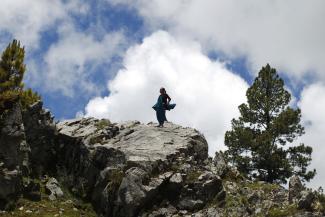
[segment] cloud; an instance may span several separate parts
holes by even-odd
[[[111,32],[104,35],[102,39],[97,39],[94,35],[76,31],[75,28],[69,24],[62,25],[59,30],[59,41],[51,45],[44,58],[47,70],[42,74],[45,82],[43,84],[47,90],[54,91],[59,91],[65,95],[72,97],[76,91],[80,91],[80,93],[88,93],[97,94],[101,91],[96,84],[90,80],[90,76],[96,71],[97,67],[110,63],[113,56],[118,55],[122,52],[124,41],[124,35],[120,32]]]
[[[321,186],[325,187],[324,183],[325,177],[324,167],[325,145],[324,147],[325,136],[324,132],[325,126],[325,85],[322,83],[316,83],[304,88],[301,95],[301,99],[298,104],[302,111],[302,119],[304,123],[306,133],[299,141],[313,147],[312,161],[311,168],[316,168],[317,174],[313,180],[310,185],[315,188]]]
[[[325,29],[322,22],[325,18],[325,2],[321,0],[310,1],[296,0],[255,1],[251,0],[246,1],[228,0],[188,0],[184,1],[164,0],[155,0],[151,1],[139,0],[132,1],[128,0],[107,0],[112,4],[123,4],[137,9],[139,13],[154,30],[163,27],[176,34],[186,35],[192,38],[198,39],[207,50],[214,50],[225,54],[230,58],[246,57],[252,71],[256,72],[260,67],[268,62],[274,67],[285,72],[295,80],[304,82],[304,76],[311,76],[325,80],[325,66],[324,55],[325,45],[324,41],[325,35]]]
[[[102,88],[92,80],[97,78],[91,77],[96,73],[98,68],[107,66],[113,57],[118,56],[125,48],[124,44],[125,40],[123,33],[116,31],[113,32],[95,31],[85,29],[79,30],[77,17],[85,17],[91,14],[91,8],[88,2],[69,0],[50,1],[36,0],[31,1],[23,0],[5,0],[1,2],[0,15],[0,48],[4,48],[12,38],[18,38],[26,48],[27,53],[26,60],[28,70],[25,77],[25,83],[33,88],[37,88],[43,92],[52,92],[60,93],[65,96],[72,97],[77,90],[82,95],[99,94]],[[55,39],[42,34],[48,31],[54,36]]]
[[[218,149],[223,148],[224,133],[230,126],[230,120],[238,115],[238,111],[237,106],[245,101],[245,94],[247,87],[246,82],[238,76],[226,69],[224,64],[218,61],[212,61],[202,53],[201,48],[198,43],[195,42],[173,37],[168,33],[163,31],[158,31],[143,40],[143,43],[129,48],[124,59],[124,68],[119,70],[115,78],[109,81],[108,86],[110,95],[105,97],[98,97],[91,99],[85,109],[86,116],[93,116],[99,118],[108,118],[114,121],[135,120],[139,120],[143,122],[156,121],[155,113],[152,107],[155,103],[159,94],[159,87],[164,86],[171,97],[173,102],[177,103],[176,108],[167,114],[167,118],[171,121],[186,126],[195,127],[205,134],[210,146],[210,154],[214,153]]]
[[[87,10],[87,5],[78,3],[75,1],[51,1],[35,0],[31,1],[25,0],[2,0],[0,10],[0,28],[1,32],[7,32],[12,37],[22,41],[22,44],[26,46],[28,51],[32,49],[38,48],[41,35],[42,32],[47,30],[55,25],[57,21],[61,20],[68,19],[70,13],[85,13]],[[1,42],[1,47],[5,46],[8,42]]]

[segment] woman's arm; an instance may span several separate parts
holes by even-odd
[[[167,104],[170,104],[168,103],[172,100],[171,99],[168,94],[166,94],[167,98]]]

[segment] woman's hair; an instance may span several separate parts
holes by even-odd
[[[166,93],[166,92],[165,88],[161,87],[160,89],[160,93]]]

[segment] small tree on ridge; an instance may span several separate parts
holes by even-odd
[[[308,181],[315,176],[316,171],[307,171],[307,168],[311,161],[312,148],[303,144],[297,146],[285,147],[286,144],[294,141],[294,139],[304,134],[304,128],[300,125],[301,113],[299,108],[294,109],[288,106],[291,99],[290,93],[284,89],[284,83],[275,70],[268,65],[261,69],[253,84],[246,92],[247,102],[238,106],[241,116],[237,119],[232,119],[232,129],[225,134],[225,145],[229,148],[225,153],[226,158],[243,173],[261,180],[269,182],[285,183],[287,178],[295,174]]]

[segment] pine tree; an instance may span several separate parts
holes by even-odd
[[[31,105],[40,100],[41,100],[41,96],[36,92],[32,91],[33,90],[29,88],[27,89],[22,91],[21,95],[20,96],[20,102],[22,106],[23,109],[25,109],[30,105]]]
[[[20,42],[14,39],[7,47],[2,54],[0,62],[0,119],[6,110],[8,110],[16,103],[20,102],[23,108],[25,108],[29,105],[40,99],[39,95],[31,90],[32,89],[23,90],[24,85],[22,81],[26,70],[26,65],[25,67],[24,60],[25,52],[24,47],[21,47]]]
[[[0,111],[2,115],[5,109],[9,109],[13,103],[17,101],[22,90],[23,86],[22,81],[26,67],[24,63],[24,57],[25,53],[24,48],[22,48],[17,40],[13,40],[13,42],[9,44],[5,50],[2,54],[0,62]]]
[[[246,92],[247,102],[238,106],[241,116],[237,119],[232,119],[232,129],[225,134],[225,144],[229,149],[224,153],[229,162],[236,166],[243,173],[263,181],[271,182],[286,183],[287,178],[295,174],[308,181],[315,176],[316,171],[307,171],[307,168],[311,161],[312,148],[303,144],[296,146],[286,147],[286,143],[291,143],[298,137],[304,134],[304,128],[300,125],[301,111],[299,108],[294,109],[288,106],[291,99],[290,93],[284,89],[284,81],[278,76],[276,70],[267,65],[261,69],[253,84]]]

